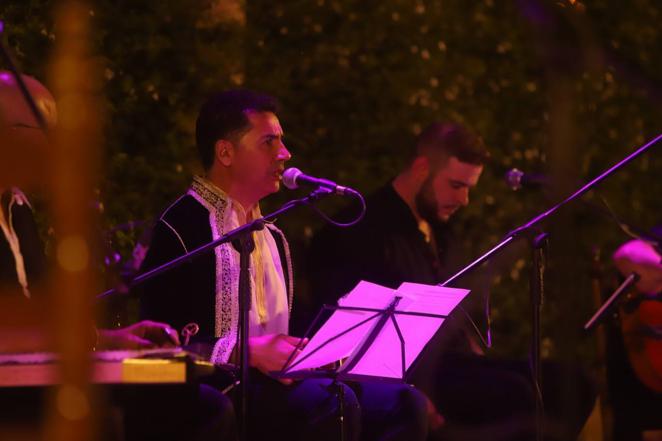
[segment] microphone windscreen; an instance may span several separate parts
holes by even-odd
[[[293,190],[298,188],[299,186],[295,180],[303,173],[298,169],[293,167],[285,170],[282,175],[282,181],[284,186],[289,189]]]

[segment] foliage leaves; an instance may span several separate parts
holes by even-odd
[[[241,85],[273,93],[283,102],[282,119],[295,166],[369,192],[397,173],[403,165],[416,133],[433,120],[448,119],[464,123],[483,136],[494,158],[472,197],[472,202],[452,225],[464,239],[467,257],[480,255],[504,234],[629,153],[660,130],[661,87],[659,7],[653,0],[638,0],[625,8],[614,0],[595,0],[586,5],[572,1],[482,1],[328,0],[275,2],[264,0],[245,0],[243,18],[232,19],[221,6],[238,2],[192,0],[134,1],[98,0],[90,3],[97,59],[105,67],[107,118],[104,172],[100,187],[106,229],[132,220],[149,219],[185,188],[196,168],[192,132],[197,107],[210,91]],[[557,357],[585,356],[593,342],[581,335],[581,324],[590,314],[589,271],[591,250],[595,245],[608,254],[626,238],[612,221],[578,203],[564,210],[549,226],[551,241],[547,297],[543,314],[547,353]],[[647,229],[660,221],[659,146],[600,185],[599,192],[619,216]],[[48,55],[55,37],[51,16],[51,1],[13,0],[0,5],[0,18],[5,21],[10,46],[25,71],[45,79]],[[498,272],[492,298],[497,350],[509,354],[526,352],[528,333],[527,254],[523,247],[512,254],[516,262]],[[501,175],[509,167],[549,173],[556,179],[552,190],[511,193],[502,182]],[[320,222],[310,213],[302,211],[280,221],[300,251]],[[117,232],[114,243],[126,257],[137,231]],[[289,197],[282,193],[267,201],[265,211]],[[330,202],[324,208],[333,211],[341,202]]]

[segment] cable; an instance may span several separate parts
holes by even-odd
[[[487,335],[486,339],[482,334],[479,328],[475,322],[465,309],[459,304],[458,307],[464,314],[473,327],[481,342],[485,348],[492,348],[491,339],[491,333],[489,324],[488,324]],[[487,317],[489,323],[489,313]]]
[[[359,223],[365,216],[367,209],[364,197],[360,193],[356,191],[351,191],[347,193],[359,200],[361,207],[361,212],[358,217],[354,220],[345,223],[336,221],[332,219],[323,212],[313,203],[307,202],[308,205],[315,211],[326,221],[331,224],[335,226],[344,228],[353,226]]]
[[[612,208],[604,197],[598,193],[596,193],[599,199],[605,207],[608,215],[612,218],[623,232],[627,235],[634,239],[643,241],[648,244],[657,249],[660,245],[660,242],[654,238],[649,237],[645,234],[635,231],[635,228],[621,220]]]

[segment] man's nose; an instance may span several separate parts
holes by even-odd
[[[290,160],[292,156],[291,154],[284,144],[281,141],[280,147],[278,151],[278,154],[277,159],[280,161],[286,161]]]
[[[469,189],[467,188],[462,188],[464,189],[460,189],[458,196],[459,201],[460,205],[465,206],[467,206],[469,202]]]

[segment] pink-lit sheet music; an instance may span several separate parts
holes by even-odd
[[[362,281],[349,293],[338,301],[339,306],[299,354],[291,360],[283,371],[286,376],[296,376],[295,372],[306,372],[345,360],[337,370],[338,376],[375,377],[387,379],[402,379],[428,342],[439,329],[445,319],[469,292],[469,290],[412,283],[403,283],[396,291],[370,282]],[[387,316],[379,312],[387,311]]]

